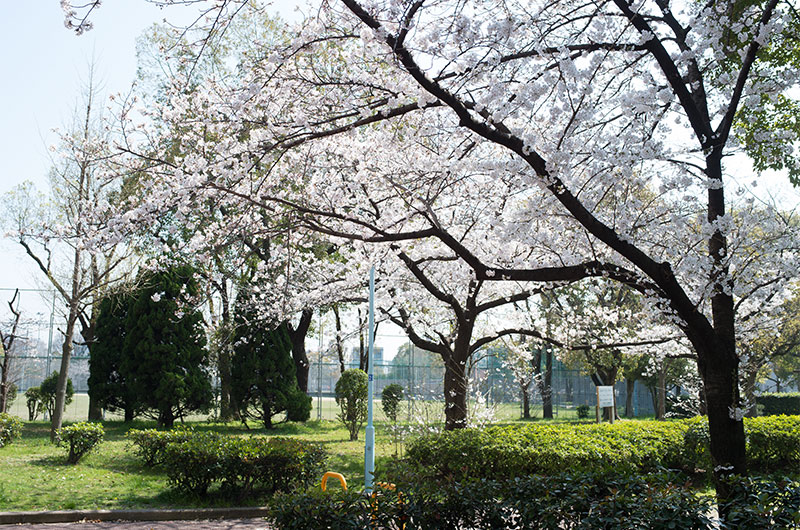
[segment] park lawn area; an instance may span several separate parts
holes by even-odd
[[[168,484],[166,474],[159,470],[144,468],[128,448],[124,435],[131,428],[154,428],[154,422],[104,422],[105,440],[98,450],[88,455],[76,465],[66,465],[66,451],[49,442],[49,422],[25,422],[21,437],[0,450],[0,511],[38,511],[51,510],[176,508],[253,505],[264,504],[265,498],[232,499],[210,494],[207,499],[178,494]],[[327,470],[344,473],[350,488],[363,488],[363,457],[364,451],[363,428],[357,441],[351,443],[346,429],[334,421],[310,421],[305,424],[286,423],[278,425],[270,432],[252,426],[248,431],[239,423],[220,424],[190,423],[197,431],[210,430],[236,436],[261,435],[294,437],[323,444],[329,455]],[[394,446],[386,429],[380,423],[376,428],[376,466],[394,457]]]

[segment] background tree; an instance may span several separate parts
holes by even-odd
[[[349,369],[342,373],[335,386],[335,400],[340,409],[338,418],[348,430],[350,441],[358,440],[358,432],[366,419],[367,413],[368,379],[367,374],[359,369]]]
[[[38,397],[40,401],[39,409],[45,411],[51,417],[55,414],[56,408],[59,404],[57,397],[59,376],[58,372],[55,371],[43,380],[38,388]],[[74,394],[74,389],[72,380],[67,378],[66,391],[62,408],[62,412],[72,402]]]
[[[124,369],[126,352],[125,341],[128,328],[128,313],[131,308],[134,294],[125,290],[117,290],[106,294],[98,305],[95,326],[95,341],[89,349],[89,367],[88,390],[90,397],[101,407],[112,411],[123,410],[125,423],[132,421],[142,408],[142,400],[132,389]]]
[[[155,413],[159,426],[171,427],[175,419],[183,417],[190,412],[207,410],[211,406],[213,396],[208,371],[208,357],[201,313],[196,308],[200,293],[193,269],[186,266],[177,266],[166,270],[142,273],[137,283],[141,287],[136,291],[127,316],[122,369],[130,392],[138,396],[143,406]]]
[[[286,323],[273,328],[259,316],[257,301],[258,292],[251,288],[244,287],[237,300],[234,319],[233,352],[231,363],[231,395],[233,403],[242,419],[249,418],[262,422],[266,430],[273,427],[273,416],[286,412],[292,420],[305,421],[310,416],[311,398],[298,388],[295,369],[291,354],[292,346]],[[306,414],[298,414],[297,410],[303,410]]]
[[[40,271],[53,286],[64,303],[65,323],[56,399],[58,403],[51,418],[51,440],[61,425],[70,360],[73,352],[76,326],[80,326],[82,339],[89,344],[94,340],[92,310],[95,296],[115,279],[117,270],[126,258],[118,252],[117,244],[96,246],[90,250],[88,244],[96,228],[106,220],[108,213],[108,199],[116,190],[116,181],[99,179],[97,175],[109,157],[108,134],[99,123],[101,115],[96,108],[97,93],[90,73],[89,83],[84,92],[81,112],[76,111],[73,124],[61,136],[50,177],[50,194],[46,197],[36,193],[29,183],[21,185],[7,197],[14,236]]]
[[[9,329],[0,329],[0,353],[2,356],[2,362],[0,362],[0,413],[6,413],[11,401],[10,396],[12,387],[16,395],[16,387],[13,380],[11,379],[12,361],[14,357],[14,343],[20,338],[17,334],[21,316],[19,308],[13,307],[19,296],[19,291],[17,288],[8,304],[10,311],[13,316],[9,324]]]

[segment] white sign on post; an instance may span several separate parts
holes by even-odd
[[[614,386],[597,386],[597,405],[601,408],[610,407],[614,407]]]

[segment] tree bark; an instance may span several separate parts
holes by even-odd
[[[173,427],[175,418],[173,410],[171,408],[165,410],[159,411],[159,416],[157,422],[159,427],[163,427],[168,429]]]
[[[666,413],[666,376],[667,368],[665,359],[658,371],[657,390],[657,401],[656,420],[664,420]]]
[[[635,388],[635,379],[626,379],[626,394],[625,411],[624,416],[631,419],[634,415],[633,408],[633,399]]]
[[[221,340],[221,346],[218,352],[218,371],[220,379],[220,420],[224,421],[228,421],[236,418],[236,411],[232,404],[231,397],[231,346],[230,342],[231,324],[232,320],[230,312],[230,302],[228,297],[226,280],[223,277],[220,292],[222,303],[222,319],[221,326],[227,336]]]
[[[521,389],[523,405],[522,419],[530,419],[530,403],[528,385],[520,385]]]
[[[444,388],[445,404],[445,429],[450,430],[461,429],[467,427],[467,409],[466,400],[467,390],[466,361],[460,361],[455,358],[455,355],[449,355],[445,360]]]
[[[0,376],[0,413],[7,413],[8,403],[8,395],[10,387],[9,381],[11,366],[12,350],[17,334],[21,313],[19,310],[14,308],[14,303],[20,294],[17,288],[12,298],[8,303],[11,312],[14,316],[13,323],[9,334],[0,333],[0,351],[3,356],[3,361],[0,369],[2,372]]]
[[[334,304],[332,308],[334,314],[336,335],[335,342],[339,366],[340,370],[340,374],[346,370],[342,334],[342,325],[338,305]]]
[[[292,355],[296,370],[296,376],[299,388],[306,394],[308,390],[308,382],[310,365],[305,348],[305,339],[312,320],[313,313],[311,309],[306,309],[302,311],[300,320],[295,328],[288,322],[289,334],[292,346]]]
[[[546,345],[544,380],[542,396],[543,404],[543,418],[552,420],[553,416],[552,384],[553,358],[552,347]]]
[[[70,305],[64,341],[62,347],[62,356],[56,390],[55,406],[52,412],[50,438],[54,442],[56,433],[62,427],[63,415],[66,398],[66,392],[70,360],[73,350],[73,336],[78,314],[77,300]]]

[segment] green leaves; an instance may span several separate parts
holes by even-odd
[[[72,464],[77,464],[80,459],[87,454],[98,447],[103,440],[105,433],[102,424],[85,422],[80,422],[62,428],[56,431],[55,442],[59,447],[65,447],[68,453],[67,458],[67,463]]]
[[[359,369],[344,370],[335,386],[335,399],[340,408],[338,419],[348,428],[351,441],[357,440],[358,432],[366,419],[367,411],[368,377],[366,373]]]
[[[0,448],[13,442],[13,440],[21,436],[22,426],[22,422],[18,417],[5,413],[0,413]]]

